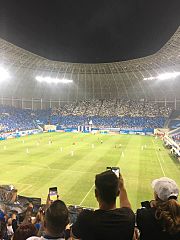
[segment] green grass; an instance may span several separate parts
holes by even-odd
[[[0,159],[1,163],[0,174],[0,184],[13,184],[17,187],[19,194],[29,196],[40,197],[45,201],[49,187],[57,186],[59,191],[60,198],[68,204],[72,204],[93,207],[98,207],[94,194],[94,180],[95,174],[99,173],[105,170],[107,166],[119,166],[123,175],[127,189],[129,198],[132,204],[134,210],[140,206],[140,201],[149,200],[153,198],[153,192],[150,184],[153,179],[165,176],[172,178],[180,185],[180,164],[174,161],[170,158],[169,153],[163,146],[161,140],[148,136],[124,135],[112,135],[64,133],[48,133],[4,141],[0,141]],[[52,140],[52,144],[48,144],[50,137]],[[115,143],[118,147],[120,143],[123,146],[115,148]],[[71,156],[71,151],[74,151],[74,156]],[[100,142],[101,138],[103,141],[102,145]],[[94,148],[91,147],[94,143]],[[146,145],[147,147],[141,150]],[[29,151],[27,154],[27,147]],[[39,146],[37,143],[39,140]]]

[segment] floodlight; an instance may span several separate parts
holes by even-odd
[[[173,79],[177,77],[178,76],[180,76],[180,72],[171,72],[173,73],[169,72],[167,73],[159,74],[159,75],[155,77],[150,77],[142,79],[145,80],[155,80],[153,79],[164,80]]]
[[[161,80],[165,80],[175,78],[180,75],[180,72],[173,72],[171,73],[166,73],[158,75],[157,79]]]
[[[144,80],[152,80],[156,78],[154,77],[149,77],[147,78],[142,79]]]
[[[66,83],[64,84],[68,83],[72,83],[74,81],[72,80],[67,79],[63,78],[63,79],[48,77],[50,76],[44,77],[40,76],[36,76],[36,80],[39,82],[53,83],[57,84],[58,83]]]
[[[9,72],[4,68],[0,66],[0,82],[2,82],[6,80],[10,77]]]

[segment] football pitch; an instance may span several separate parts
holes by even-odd
[[[167,149],[164,148],[162,141],[151,136],[125,135],[112,135],[73,133],[44,133],[42,134],[28,136],[4,141],[0,141],[0,159],[1,163],[0,174],[0,184],[13,184],[18,190],[18,194],[33,197],[41,197],[43,202],[45,202],[48,192],[49,187],[53,187],[57,186],[60,197],[67,204],[79,205],[89,207],[97,208],[98,204],[94,196],[94,183],[95,175],[105,170],[107,166],[118,166],[123,176],[128,193],[134,211],[139,207],[141,201],[150,200],[153,198],[153,192],[150,184],[153,179],[165,176],[172,178],[180,185],[180,164],[171,158]]]

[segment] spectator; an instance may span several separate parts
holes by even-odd
[[[22,224],[19,226],[14,234],[13,240],[26,240],[28,238],[32,236],[36,236],[37,232],[37,230],[35,226],[33,224],[29,223],[27,224]]]
[[[53,239],[60,240],[64,239],[64,233],[65,229],[69,222],[69,215],[68,210],[64,202],[60,200],[57,200],[53,202],[46,211],[45,216],[44,222],[44,226],[45,236],[43,237],[31,237],[27,239],[30,240],[35,240],[42,239],[40,240]]]
[[[22,223],[24,225],[31,223],[32,223],[31,216],[32,218],[32,215],[33,205],[30,203],[27,208],[25,212],[26,213],[20,216],[19,214],[19,223]],[[11,219],[13,232],[15,233],[19,226],[18,223],[17,218],[17,214],[14,212],[12,215]]]
[[[13,231],[12,224],[12,220],[10,217],[7,221],[7,231],[8,239],[11,239],[14,233]]]
[[[35,218],[33,224],[34,222],[35,227],[39,230],[42,226],[43,218],[44,216],[42,208],[41,207]]]
[[[180,240],[180,205],[177,201],[178,193],[179,195],[179,190],[176,182],[171,179],[163,177],[155,180],[151,183],[154,190],[155,201],[154,199],[148,207],[137,210],[137,226],[140,231],[140,239],[143,240]]]
[[[119,180],[116,175],[111,171],[106,171],[96,176],[95,181],[95,195],[97,200],[99,204],[99,209],[94,211],[86,210],[82,211],[77,219],[76,223],[72,227],[72,236],[85,240],[89,239],[93,240],[100,239],[114,239],[129,240],[133,237],[135,217],[133,211],[131,210],[131,206],[127,196],[126,190],[124,186],[122,175]],[[120,202],[120,208],[116,208],[116,197],[119,196]]]

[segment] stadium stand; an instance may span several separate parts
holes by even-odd
[[[175,129],[179,127],[180,127],[180,111],[178,110],[173,110],[169,117],[168,128],[171,130]]]
[[[99,100],[91,102],[85,101],[77,102],[73,104],[67,104],[62,107],[58,108],[54,108],[45,110],[38,110],[34,111],[29,109],[21,109],[13,107],[7,106],[0,106],[0,132],[6,132],[20,130],[26,130],[35,128],[39,124],[46,124],[50,123],[55,125],[59,125],[69,127],[75,127],[86,124],[88,125],[90,120],[92,120],[93,125],[97,127],[108,127],[133,128],[137,127],[154,128],[163,127],[164,123],[171,111],[171,108],[167,107],[158,107],[157,103],[142,102],[138,102],[130,100],[114,100],[110,101],[104,100],[102,101]]]

